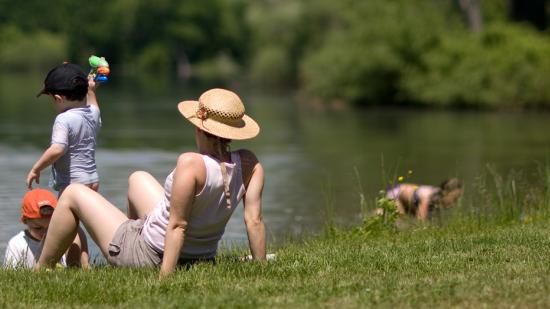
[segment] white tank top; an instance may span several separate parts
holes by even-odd
[[[203,189],[194,198],[183,245],[180,255],[181,258],[213,258],[216,254],[219,241],[224,233],[226,224],[235,209],[245,194],[245,188],[243,183],[240,157],[237,152],[231,152],[231,163],[223,163],[226,167],[231,199],[231,207],[227,206],[224,190],[224,182],[219,161],[207,155],[202,155],[206,168],[206,180]],[[165,195],[155,208],[147,215],[142,232],[145,241],[158,252],[164,252],[165,240],[165,235],[169,219],[170,204],[174,170],[167,176],[164,187]]]

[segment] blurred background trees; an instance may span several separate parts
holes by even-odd
[[[547,81],[550,71],[550,38],[547,28],[549,6],[546,0],[523,1],[519,0],[384,0],[370,1],[348,0],[335,1],[323,0],[202,0],[114,0],[110,1],[32,0],[22,1],[0,0],[0,71],[5,73],[22,72],[41,73],[61,61],[67,60],[85,65],[87,57],[92,54],[104,55],[111,62],[115,75],[148,75],[169,83],[196,80],[214,84],[242,81],[273,88],[291,88],[326,103],[342,102],[346,104],[369,105],[385,104],[495,108],[550,107],[550,88]]]

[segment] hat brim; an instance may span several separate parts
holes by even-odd
[[[185,118],[197,127],[206,132],[223,138],[237,140],[243,140],[252,138],[258,135],[260,131],[259,125],[250,117],[244,114],[240,122],[231,125],[220,122],[210,118],[200,119],[196,114],[199,105],[198,101],[189,100],[187,101],[183,101],[178,104],[178,110]]]
[[[45,88],[41,90],[36,96],[37,98],[44,94],[48,94],[49,93]]]

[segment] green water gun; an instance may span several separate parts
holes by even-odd
[[[100,83],[108,81],[108,76],[110,72],[109,65],[105,59],[106,58],[93,55],[89,57],[89,63],[91,67],[91,71],[90,71],[89,75],[92,75],[94,80],[95,81]]]

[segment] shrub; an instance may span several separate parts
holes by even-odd
[[[479,36],[466,33],[458,33],[454,36],[445,36],[441,38],[440,44],[422,55],[421,65],[404,72],[400,87],[405,98],[431,105],[460,105],[477,106],[493,108],[500,107],[550,106],[550,89],[546,78],[550,72],[550,41],[532,30],[524,27],[498,24],[491,26]]]
[[[326,100],[342,100],[353,103],[368,104],[378,104],[403,100],[399,96],[398,88],[401,75],[410,66],[414,67],[418,66],[424,52],[432,47],[443,34],[444,29],[459,24],[454,15],[447,18],[447,10],[445,5],[427,1],[418,2],[400,1],[368,1],[343,4],[333,13],[340,16],[340,26],[329,29],[323,44],[317,49],[312,49],[301,64],[304,87],[307,92]]]
[[[229,81],[234,80],[240,77],[239,74],[240,70],[239,66],[235,61],[235,60],[228,55],[223,53],[210,60],[201,61],[192,66],[192,76],[197,79],[206,82],[210,82],[219,84],[225,81]]]
[[[428,1],[414,2],[396,1],[342,2],[332,5],[337,24],[325,29],[325,38],[317,48],[310,48],[300,61],[300,65],[303,87],[306,92],[327,102],[342,101],[364,105],[393,103],[438,106],[471,106],[491,108],[550,106],[550,88],[547,81],[550,71],[550,39],[523,25],[500,23],[495,17],[481,34],[470,33],[463,25],[457,10],[452,7],[449,1],[438,2]]]
[[[43,70],[47,69],[66,60],[66,44],[65,40],[62,36],[47,32],[41,31],[30,33],[25,33],[15,26],[5,26],[0,28],[0,71],[7,71],[18,70],[22,71]]]

